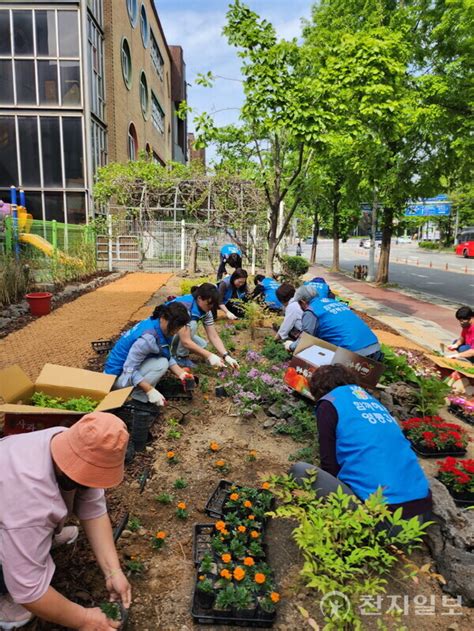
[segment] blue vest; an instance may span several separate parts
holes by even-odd
[[[184,305],[188,312],[192,321],[199,321],[204,319],[207,313],[199,308],[197,302],[191,294],[178,297],[169,302],[178,302]],[[164,304],[170,304],[166,303]]]
[[[314,287],[318,293],[318,297],[321,298],[328,298],[328,296],[330,289],[328,284],[324,282],[306,281],[302,285]]]
[[[355,385],[348,385],[335,388],[320,400],[332,402],[338,414],[336,433],[336,458],[341,468],[338,475],[339,479],[346,483],[361,500],[365,500],[380,487],[388,504],[397,504],[425,498],[429,492],[428,482],[408,441],[404,436],[398,424],[383,405],[363,389]]]
[[[317,297],[312,299],[307,308],[318,318],[318,324],[313,335],[333,344],[349,350],[355,352],[359,350],[378,343],[377,337],[365,323],[347,306],[341,302],[332,299],[326,298],[321,299]]]
[[[221,248],[220,253],[220,255],[222,259],[226,259],[228,258],[230,254],[237,254],[240,256],[242,256],[241,252],[238,247],[234,244],[226,244]]]
[[[159,319],[154,319],[148,318],[138,323],[120,337],[108,355],[104,370],[105,374],[120,375],[122,372],[123,366],[128,356],[130,349],[136,340],[146,333],[151,334],[155,336],[160,347],[162,356],[168,359],[170,358],[170,351],[171,337],[165,336],[161,329]]]
[[[240,299],[244,299],[246,295],[245,284],[244,287],[237,288],[231,285],[230,278],[231,280],[231,276],[229,275],[221,281],[218,286],[225,285],[226,289],[225,288],[224,300],[223,304],[227,304],[228,301],[232,299],[234,293],[235,291],[235,298]]]
[[[271,278],[265,277],[261,282],[264,292],[263,296],[265,304],[269,307],[275,309],[282,309],[283,306],[276,296],[276,290],[280,287],[280,283]]]

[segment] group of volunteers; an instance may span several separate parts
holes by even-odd
[[[78,518],[94,553],[111,600],[118,601],[127,609],[131,603],[131,587],[120,566],[104,497],[104,490],[119,485],[123,478],[125,454],[129,437],[126,426],[116,415],[101,412],[88,414],[70,428],[58,427],[0,439],[2,474],[0,478],[0,629],[15,629],[28,623],[34,615],[58,625],[83,631],[109,631],[120,626],[96,607],[83,607],[65,598],[50,585],[55,568],[50,549],[75,542],[79,532],[76,526],[63,526],[72,513]],[[114,345],[106,360],[104,372],[116,377],[114,388],[133,387],[131,397],[138,405],[163,406],[166,402],[158,384],[168,371],[184,382],[192,378],[190,353],[216,368],[238,368],[238,361],[229,353],[214,324],[218,308],[231,320],[242,317],[247,300],[257,300],[285,316],[275,336],[292,353],[302,333],[307,333],[376,361],[383,360],[380,344],[370,327],[332,292],[325,280],[318,276],[298,287],[256,274],[253,291],[248,288],[248,274],[242,267],[242,253],[235,244],[223,246],[216,284],[206,282],[192,289],[190,294],[171,298],[155,308],[151,316],[125,332]],[[381,487],[390,511],[401,507],[405,518],[417,515],[422,522],[431,518],[431,494],[426,477],[394,417],[374,396],[361,387],[356,373],[340,364],[319,367],[312,375],[310,389],[315,402],[320,455],[320,469],[300,461],[290,470],[298,481],[316,468],[315,488],[320,496],[338,489],[363,500]],[[474,313],[467,306],[456,312],[463,331],[451,349],[467,359],[474,358]],[[206,340],[197,335],[199,322],[203,324]],[[228,277],[226,265],[234,270]]]

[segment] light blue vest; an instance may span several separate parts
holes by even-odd
[[[310,286],[315,288],[318,293],[318,297],[321,298],[327,298],[329,293],[329,289],[330,289],[328,284],[323,282],[305,281],[303,284],[306,286]]]
[[[220,253],[221,258],[226,259],[228,258],[230,254],[237,254],[240,256],[242,256],[241,252],[238,247],[234,244],[226,244],[221,248]]]
[[[377,337],[365,323],[351,309],[341,302],[327,298],[321,299],[317,297],[312,299],[307,308],[318,318],[318,324],[313,335],[333,344],[349,350],[355,352],[359,350],[378,343]]]
[[[267,306],[274,309],[282,309],[283,306],[276,296],[276,290],[280,287],[280,283],[271,278],[266,277],[261,281],[264,291],[264,301]]]
[[[408,440],[404,436],[396,421],[382,404],[360,387],[355,385],[348,385],[335,388],[320,400],[332,402],[338,414],[336,434],[336,455],[340,470],[337,477],[349,486],[360,499],[364,500],[381,486],[388,504],[397,504],[424,498],[428,495],[429,485]]]
[[[225,278],[219,283],[219,287],[222,283],[226,287],[224,297],[224,304],[226,304],[230,299],[231,301],[234,291],[236,292],[236,296],[239,300],[245,298],[246,294],[246,290],[242,287],[238,288],[233,287],[230,281],[231,277],[230,275]]]
[[[148,318],[138,323],[120,337],[108,355],[104,370],[105,374],[120,375],[122,372],[123,366],[128,356],[130,350],[135,341],[139,339],[145,333],[153,335],[156,337],[161,350],[161,356],[170,359],[170,351],[171,337],[165,336],[161,329],[159,319]]]

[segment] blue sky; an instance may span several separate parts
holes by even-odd
[[[240,77],[240,62],[235,48],[229,46],[222,33],[229,0],[155,0],[156,5],[168,43],[181,45],[183,47],[187,70],[188,92],[188,103],[199,112],[206,111],[226,110],[216,114],[216,123],[223,124],[237,121],[238,109],[242,102],[242,90],[239,82],[218,80],[212,89],[194,86],[196,75],[211,70],[214,74],[236,79]],[[315,2],[309,0],[247,0],[246,4],[258,14],[271,22],[277,30],[278,36],[288,39],[301,36],[301,17],[310,17],[311,7]],[[189,127],[193,131],[191,119]]]

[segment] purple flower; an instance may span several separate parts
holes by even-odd
[[[260,373],[256,368],[252,368],[247,374],[248,377],[251,378],[255,378],[259,376],[260,374]]]
[[[249,362],[258,362],[262,359],[262,355],[255,351],[249,350],[246,355],[246,360]]]
[[[260,377],[264,384],[269,385],[269,386],[274,385],[275,381],[273,377],[267,373],[263,373]]]

